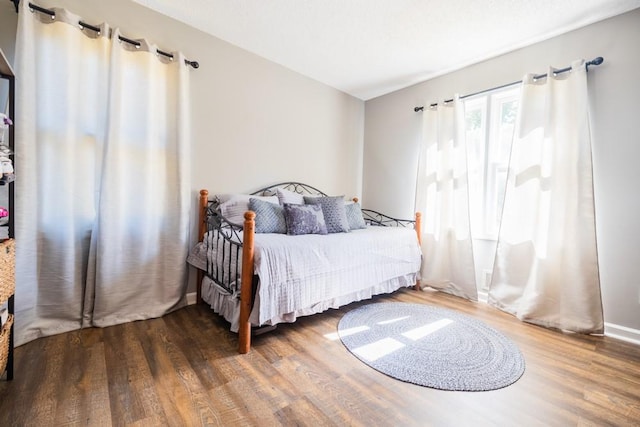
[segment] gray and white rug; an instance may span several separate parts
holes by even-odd
[[[478,320],[451,310],[420,304],[398,303],[374,303],[359,307],[345,314],[338,324],[338,335],[348,350],[364,363],[385,374],[403,381],[442,390],[473,391],[487,391],[506,387],[519,379],[525,371],[525,361],[518,347],[506,336]]]

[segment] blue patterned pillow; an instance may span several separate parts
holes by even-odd
[[[274,233],[285,234],[287,231],[283,207],[277,204],[268,202],[255,198],[250,198],[249,203],[249,209],[255,212],[255,233]]]
[[[322,210],[327,227],[328,233],[349,232],[349,224],[346,215],[344,199],[344,196],[326,197],[313,197],[305,196],[304,199],[306,204],[311,205],[321,205]]]
[[[290,235],[317,234],[327,234],[327,229],[321,207],[318,205],[308,205],[286,204],[284,206],[284,213],[286,221],[287,234]]]
[[[362,229],[366,228],[366,224],[364,220],[360,205],[356,203],[345,204],[345,209],[348,222],[350,230],[358,229]]]

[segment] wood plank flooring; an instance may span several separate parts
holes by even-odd
[[[640,347],[610,338],[564,334],[527,324],[482,303],[472,303],[439,292],[403,290],[390,296],[376,297],[374,301],[398,301],[431,304],[456,310],[482,320],[517,342],[526,359],[526,371],[521,379],[509,387],[489,392],[452,392],[435,390],[397,381],[369,368],[350,354],[339,341],[330,339],[342,314],[368,301],[302,319],[291,325],[281,325],[273,332],[255,337],[250,354],[237,355],[237,336],[229,332],[227,324],[205,306],[190,306],[159,319],[135,322],[102,329],[87,329],[37,340],[15,349],[15,380],[0,382],[0,426],[236,426],[245,425],[268,426],[601,426],[640,426]]]

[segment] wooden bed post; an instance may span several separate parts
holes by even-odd
[[[254,269],[253,270],[255,214],[253,211],[249,211],[244,214],[245,219],[243,233],[242,277],[241,278],[239,334],[239,353],[244,354],[248,353],[251,345],[251,326],[249,318],[252,302],[252,285]]]
[[[208,190],[202,189],[200,190],[199,207],[199,226],[198,237],[199,241],[202,241],[207,228],[206,227],[206,210],[208,203]]]
[[[206,210],[208,203],[208,192],[205,188],[200,191],[199,205],[198,203],[199,208],[198,225],[199,223],[198,232],[198,241],[202,242],[207,229],[206,225]],[[203,271],[197,268],[196,287],[196,291],[197,295],[196,302],[198,304],[202,303],[201,290],[202,283],[203,277]]]
[[[421,218],[422,220],[422,215],[420,212],[416,212],[415,215],[415,226],[414,226],[417,236],[419,246],[421,247],[422,245],[421,239],[422,235],[421,228],[422,230]],[[414,286],[415,291],[416,290],[421,290],[421,285],[419,279]]]

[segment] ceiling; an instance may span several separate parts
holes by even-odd
[[[140,4],[363,100],[367,100],[507,52],[640,7],[640,0],[335,0],[180,0],[132,0]]]

